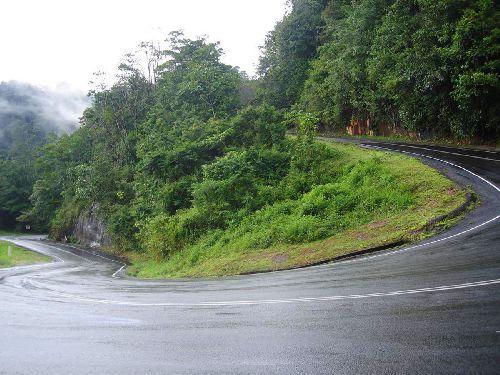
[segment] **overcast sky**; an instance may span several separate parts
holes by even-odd
[[[165,39],[169,31],[183,29],[187,36],[209,35],[209,41],[219,41],[226,54],[224,61],[229,64],[238,66],[252,75],[259,56],[258,46],[263,44],[265,35],[283,15],[286,8],[284,0],[113,0],[1,0],[0,33],[0,81],[15,80],[54,87],[58,85],[67,85],[87,91],[93,72],[100,70],[114,75],[121,58],[126,52],[133,52],[141,41]]]

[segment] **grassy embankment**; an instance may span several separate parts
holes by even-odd
[[[297,200],[281,202],[261,209],[230,228],[215,231],[160,263],[141,255],[133,254],[129,256],[133,264],[128,270],[131,275],[147,278],[162,277],[198,277],[232,275],[246,273],[293,268],[317,263],[350,253],[399,241],[409,242],[421,239],[432,234],[437,228],[428,226],[429,221],[462,205],[466,199],[466,192],[435,170],[414,159],[399,154],[361,149],[355,146],[328,142],[322,142],[334,148],[338,156],[329,166],[337,171],[335,180],[328,184],[315,187]],[[450,225],[451,221],[447,220],[443,225]]]
[[[19,266],[37,263],[42,263],[51,261],[51,258],[40,254],[35,252],[30,251],[6,241],[0,241],[0,268],[4,268],[8,267]],[[8,247],[11,246],[12,250],[12,255],[8,257]]]

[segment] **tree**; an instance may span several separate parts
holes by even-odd
[[[293,0],[288,2],[291,10],[275,27],[272,31],[267,34],[260,58],[258,72],[261,77],[259,95],[261,100],[279,108],[288,108],[298,100],[303,84],[306,79],[310,61],[315,55],[323,22],[321,18],[321,12],[326,2],[325,0]]]
[[[312,62],[312,66],[302,94],[300,106],[310,112],[319,114],[322,122],[334,128],[342,128],[352,120],[364,120],[370,116],[371,106],[371,89],[368,82],[366,66],[370,55],[376,28],[391,1],[387,0],[364,0],[357,2],[333,1],[323,14],[326,26],[323,35],[318,58]]]
[[[452,43],[446,56],[450,69],[453,88],[451,94],[459,110],[459,115],[451,122],[451,131],[460,136],[478,136],[485,139],[497,139],[500,135],[500,107],[497,102],[500,95],[500,79],[499,74],[500,60],[500,9],[497,1],[488,0],[475,1],[463,11],[452,36]]]
[[[171,212],[189,205],[191,199],[190,188],[194,179],[193,174],[205,163],[222,154],[228,126],[223,120],[235,114],[239,106],[239,92],[241,85],[241,77],[236,69],[220,62],[222,52],[217,43],[209,43],[203,38],[192,40],[185,38],[181,32],[172,32],[170,39],[170,49],[162,52],[169,59],[159,68],[161,72],[156,91],[156,101],[139,133],[140,140],[137,146],[138,159],[136,180],[137,196],[136,203],[140,211],[160,210],[166,212]]]
[[[158,78],[159,70],[159,66],[163,57],[161,48],[159,43],[157,41],[156,43],[151,41],[152,42],[141,42],[139,45],[140,51],[144,54],[146,62],[147,76],[149,83],[155,86]]]

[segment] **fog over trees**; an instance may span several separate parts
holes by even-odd
[[[38,149],[60,135],[72,133],[79,125],[79,118],[82,114],[84,109],[90,102],[89,98],[81,92],[70,90],[64,87],[57,89],[45,89],[25,83],[12,81],[0,83],[0,225],[10,226],[14,225],[16,217],[25,209],[29,208],[29,199],[36,176],[34,165],[36,159],[40,154]]]
[[[26,142],[31,137],[37,146],[43,144],[49,134],[53,133],[58,135],[72,133],[78,126],[79,118],[90,101],[84,93],[64,87],[57,89],[46,89],[20,82],[0,82],[0,151],[8,151],[13,144]]]

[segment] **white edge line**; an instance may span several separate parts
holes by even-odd
[[[120,278],[116,275],[118,275],[118,273],[120,273],[125,266],[126,268],[126,264],[123,264],[117,271],[112,274],[112,277],[115,278]]]
[[[500,284],[500,279],[493,279],[466,283],[433,287],[385,292],[378,292],[366,294],[360,294],[342,295],[319,297],[311,297],[284,299],[253,300],[225,301],[189,303],[162,302],[154,303],[146,303],[122,301],[103,299],[96,299],[77,296],[55,291],[48,292],[62,297],[85,302],[97,303],[104,304],[145,307],[159,306],[168,307],[199,307],[222,306],[259,305],[299,303],[303,303],[321,301],[329,301],[383,297],[387,297],[403,295],[407,295],[454,290],[493,285]]]
[[[334,261],[319,265],[308,267],[307,268],[331,267],[333,265],[337,265],[346,264],[363,261],[404,252],[417,248],[423,247],[457,237],[477,229],[499,219],[500,218],[500,214],[497,216],[466,230],[447,237],[417,245],[397,250],[385,252],[381,254],[371,255],[367,255],[351,259]],[[463,170],[484,182],[500,193],[500,189],[496,185],[486,179],[467,169],[461,166],[448,161],[433,157],[413,152],[401,150],[397,150],[366,143],[360,143],[361,147],[377,149],[392,152],[396,152],[423,157],[441,162]],[[282,270],[272,271],[269,273],[293,271],[297,271],[297,269],[290,269],[288,270]],[[402,145],[387,143],[388,144],[398,146]],[[252,274],[258,276],[262,274]]]
[[[3,237],[5,242],[9,242],[15,245],[37,253],[54,259],[58,262],[65,263],[63,259],[56,255],[52,254],[48,254],[32,248],[25,245],[23,245],[24,241],[28,241],[29,240],[11,239],[6,238],[8,237]],[[51,264],[54,262],[45,262],[47,263],[42,263],[23,266],[11,267],[1,268],[0,271],[7,270],[13,270],[33,268],[42,266],[46,266]]]
[[[486,179],[467,169],[461,166],[448,161],[433,157],[413,152],[401,150],[396,150],[379,146],[368,144],[361,144],[363,147],[380,149],[393,152],[397,152],[409,154],[423,157],[441,162],[463,170],[474,176],[479,179],[486,183],[492,187],[497,191],[500,192],[500,188],[491,182]]]
[[[71,245],[67,244],[64,245],[72,248],[92,255],[98,257],[105,259],[111,262],[118,263],[122,264],[122,263],[118,261],[104,256],[87,250]]]
[[[475,230],[499,219],[500,218],[500,214],[497,216],[466,230],[460,232],[440,239],[409,247],[380,254],[365,256],[349,260],[343,260],[325,264],[325,266],[336,264],[345,264],[362,261],[404,252],[448,240],[462,235]],[[465,171],[486,183],[492,187],[497,191],[500,192],[500,188],[484,178],[463,167],[450,162],[422,154],[412,152],[381,147],[369,144],[361,144],[362,147],[379,149],[392,152],[397,152],[429,158],[455,167]]]
[[[432,149],[424,147],[418,146],[401,144],[389,143],[381,143],[384,144],[400,147],[406,147],[411,148],[420,149],[428,151],[436,152],[454,155],[458,156],[462,156],[479,159],[497,162],[500,162],[500,160],[496,159],[489,158],[472,155],[459,153],[455,152],[439,150]]]
[[[477,152],[483,152],[495,154],[500,154],[500,151],[491,150],[487,149],[474,148],[468,147],[463,147],[459,149],[468,151]],[[428,146],[446,148],[453,149],[457,149],[457,147],[455,146],[451,146],[435,144],[433,145],[431,144]]]

